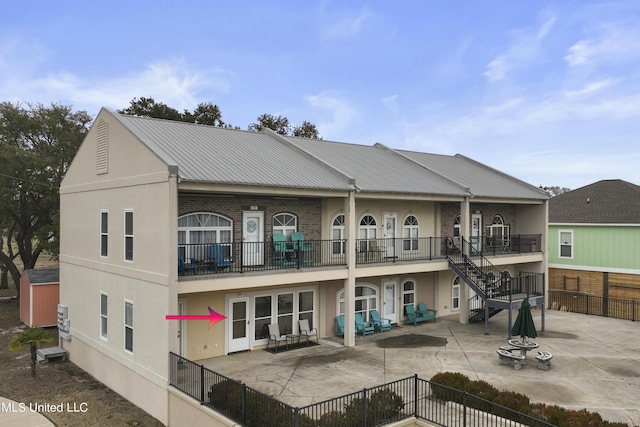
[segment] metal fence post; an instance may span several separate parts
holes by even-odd
[[[246,426],[246,385],[243,383],[241,384],[242,388],[241,396],[242,400],[242,424]]]
[[[201,386],[200,384],[201,398],[200,400],[203,404],[205,401],[204,396],[205,390],[204,392],[205,387],[204,382],[204,367],[203,365],[199,365],[200,367],[200,380]]]
[[[296,407],[294,409],[294,427],[299,427],[299,409],[300,408]]]
[[[467,401],[466,403],[467,393],[466,389],[463,393],[463,426],[467,426]]]
[[[418,386],[419,388],[418,376],[416,372],[414,375],[414,417],[418,418]]]
[[[366,423],[367,417],[367,390],[365,387],[362,392],[363,395],[362,400],[362,427],[367,426],[367,421]]]

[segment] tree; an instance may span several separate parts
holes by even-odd
[[[36,376],[36,368],[37,356],[36,358],[37,347],[45,343],[51,342],[54,339],[41,327],[28,327],[19,334],[14,336],[10,341],[8,346],[9,350],[14,351],[18,350],[26,346],[30,346],[31,360],[31,375]]]
[[[319,135],[316,125],[311,123],[307,121],[303,121],[302,125],[294,127],[293,132],[293,136],[314,139],[323,139]]]
[[[152,98],[141,97],[140,99],[134,98],[126,109],[118,110],[118,113],[128,115],[155,118],[178,121],[191,121],[189,120],[184,120],[190,117],[186,117],[176,109],[172,108],[161,102],[157,102]]]
[[[291,135],[291,127],[287,118],[282,116],[276,116],[269,114],[263,114],[257,117],[257,123],[253,123],[248,126],[248,131],[258,132],[265,128],[270,129],[279,134],[284,135]]]
[[[265,128],[270,129],[281,135],[303,137],[317,139],[322,139],[319,135],[316,125],[304,120],[302,125],[292,127],[289,122],[288,118],[281,116],[276,116],[269,114],[263,114],[257,117],[257,122],[249,125],[247,130],[251,131],[258,132]]]
[[[19,296],[19,284],[21,273],[15,262],[19,256],[24,269],[33,269],[40,254],[45,251],[55,257],[59,252],[59,186],[68,167],[88,130],[88,124],[93,120],[85,111],[72,112],[71,107],[53,104],[49,108],[40,104],[24,107],[5,102],[0,104],[0,164],[2,168],[0,175],[0,224],[6,244],[0,251],[0,261],[3,271],[3,278],[7,279],[7,273],[11,274]]]
[[[193,122],[199,124],[214,126],[224,126],[225,124],[222,120],[222,115],[220,110],[218,106],[213,104],[209,102],[210,103],[202,103],[198,104],[197,108],[191,114],[193,117]]]
[[[544,186],[540,185],[539,188],[545,191],[550,197],[554,197],[556,196],[570,191],[570,189],[566,187],[552,186]]]

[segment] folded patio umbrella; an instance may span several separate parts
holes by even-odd
[[[522,303],[517,317],[512,328],[511,333],[512,335],[521,337],[523,341],[527,338],[525,337],[533,338],[537,337],[537,333],[535,327],[528,298],[525,298]]]

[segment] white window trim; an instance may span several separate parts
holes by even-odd
[[[134,239],[135,233],[135,217],[133,209],[125,209],[124,212],[123,235],[124,235],[123,248],[123,258],[125,262],[132,263],[136,257],[134,255],[135,251],[135,243]],[[132,234],[127,234],[126,226],[127,220],[127,214],[132,214]],[[132,248],[131,259],[127,259],[127,239],[131,238],[132,244]]]
[[[376,309],[380,314],[380,306],[381,290],[379,286],[374,285],[370,283],[362,282],[363,283],[358,282],[354,287],[365,287],[373,289],[375,292],[376,308],[371,308],[367,303],[367,307],[366,311],[368,315],[371,310]],[[344,301],[344,287],[336,292],[336,311],[337,315],[344,314],[344,313],[340,312],[340,303]],[[367,299],[375,298],[371,294],[363,297],[354,297],[354,305],[356,300]],[[362,318],[366,323],[368,320],[368,316]],[[352,310],[355,314],[355,305]],[[342,298],[340,298],[340,294],[342,294]]]
[[[561,259],[574,259],[575,253],[574,234],[574,230],[570,229],[559,229],[558,232],[558,258]],[[569,233],[571,237],[571,241],[569,245],[571,249],[571,256],[567,257],[568,256],[563,256],[561,255],[561,251],[563,244],[561,238],[562,233]]]
[[[333,218],[331,222],[331,238],[332,242],[331,253],[332,256],[340,256],[345,254],[346,244],[344,235],[345,231],[345,221],[346,219],[344,213],[337,213]],[[338,243],[340,248],[339,252],[334,251],[334,244]],[[335,224],[339,217],[342,217],[342,225],[335,225]],[[334,231],[338,231],[339,235],[339,239],[335,239],[334,235]]]
[[[99,301],[100,325],[100,338],[105,341],[108,341],[108,310],[109,302],[108,293],[101,291]],[[102,296],[106,297],[106,313],[102,313]],[[103,319],[105,319],[106,331],[103,331]]]
[[[99,236],[100,234],[99,243],[99,253],[101,258],[108,258],[109,242],[108,238],[109,234],[109,214],[108,210],[104,210],[100,210],[99,221]],[[103,236],[106,237],[106,250],[104,255],[102,249],[102,244]],[[106,225],[107,231],[103,233],[103,214],[106,214]]]
[[[460,309],[461,297],[461,285],[462,287],[461,279],[457,276],[453,279],[452,283],[451,300],[451,311],[459,311]],[[457,286],[458,292],[457,298],[458,302],[458,306],[457,307],[455,306],[454,301],[456,298],[453,291]]]
[[[419,251],[420,242],[419,238],[420,234],[420,230],[419,226],[420,224],[419,220],[417,216],[412,214],[408,214],[404,219],[402,224],[402,250],[405,252],[415,252]],[[410,216],[416,220],[416,224],[412,224],[408,225],[406,223]],[[410,248],[405,250],[404,245],[405,241],[409,241],[411,243],[409,244]],[[405,230],[409,230],[409,236],[407,237],[404,236]],[[416,231],[416,236],[412,236],[412,231]],[[414,242],[416,243],[415,248],[414,247]]]
[[[415,308],[416,299],[417,283],[417,281],[413,278],[407,278],[401,282],[401,292],[402,296],[401,305],[401,311],[400,316],[405,319],[404,308],[404,307],[409,304],[405,304],[405,298],[404,298],[406,294],[413,294],[413,304]],[[414,286],[413,290],[409,291],[405,291],[404,287],[407,282],[411,282],[415,285]]]
[[[273,234],[282,234],[288,237],[294,232],[298,231],[297,227],[298,225],[298,217],[292,213],[286,212],[281,212],[272,216],[272,230]],[[275,222],[277,216],[282,216],[288,219],[293,219],[293,225],[288,224],[282,225],[276,225]]]
[[[126,320],[126,310],[127,304],[130,304],[131,306],[133,320],[135,319],[135,315],[134,308],[135,306],[133,300],[124,299],[123,309],[123,323],[124,329],[123,344],[123,348],[125,352],[130,354],[134,354],[133,347],[134,349],[134,329],[135,321],[133,321],[131,325],[127,325]],[[132,332],[131,331],[132,338],[131,342],[132,346],[132,350],[128,350],[126,347],[126,342],[127,328],[130,328]]]

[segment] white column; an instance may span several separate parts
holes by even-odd
[[[469,255],[470,251],[468,243],[464,244],[463,239],[469,241],[470,229],[470,219],[471,215],[470,202],[470,197],[466,196],[460,206],[460,231],[462,248],[464,254]],[[467,324],[470,315],[469,298],[469,287],[463,281],[460,285],[460,303],[459,320],[461,324]]]
[[[355,191],[351,191],[348,198],[345,199],[345,218],[346,258],[348,269],[348,277],[344,282],[344,316],[345,324],[344,345],[348,347],[355,346],[355,274],[356,252],[356,244],[357,228],[355,212]]]

